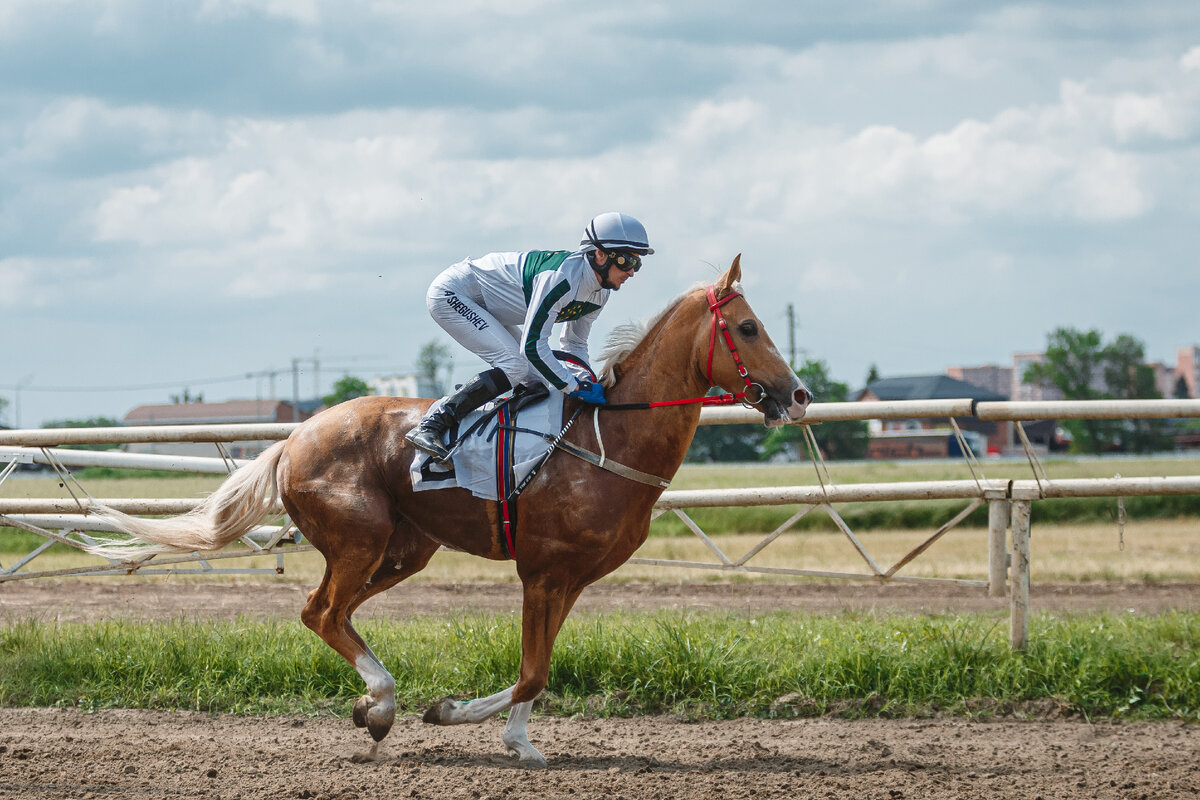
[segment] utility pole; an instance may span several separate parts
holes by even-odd
[[[320,384],[319,347],[314,349],[312,361],[313,371],[313,395],[316,399],[321,396]]]
[[[790,366],[794,371],[796,368],[796,353],[795,324],[794,305],[791,303],[787,303],[786,312],[788,320],[789,340]]]
[[[300,359],[292,358],[293,394],[293,422],[299,422],[299,365]]]
[[[319,361],[315,358],[292,358],[293,392],[293,421],[300,422],[299,395],[299,367],[302,362],[312,365],[315,374],[319,371]],[[319,396],[319,384],[314,383],[314,393]]]
[[[264,377],[269,378],[269,396],[272,400],[276,399],[276,377],[280,374],[284,373],[288,370],[276,369],[269,369],[256,372],[247,373],[246,378],[256,378],[256,391],[257,399],[261,399],[262,389],[260,379]]]

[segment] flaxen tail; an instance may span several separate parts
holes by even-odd
[[[271,446],[250,464],[237,470],[222,485],[188,513],[167,519],[144,519],[131,516],[94,501],[89,508],[89,512],[135,538],[127,540],[103,540],[85,549],[90,553],[112,559],[137,560],[153,554],[172,552],[212,551],[220,549],[258,526],[272,511],[278,499],[276,472],[285,442],[281,441]]]

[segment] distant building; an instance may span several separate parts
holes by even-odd
[[[950,377],[990,391],[1002,396],[1007,399],[1013,396],[1014,367],[1004,367],[996,365],[984,365],[973,367],[947,367],[946,374]]]
[[[868,426],[870,437],[867,457],[892,459],[913,458],[936,458],[959,454],[960,449],[952,429],[943,417],[901,420],[870,420]],[[927,375],[880,379],[870,383],[857,394],[856,401],[863,402],[910,400],[969,399],[985,402],[1002,401],[1008,398],[1002,394],[946,375]],[[972,418],[963,418],[955,420],[975,455],[1006,452],[1010,439],[1009,426]]]
[[[1009,393],[1009,398],[1014,401],[1054,401],[1063,399],[1063,394],[1058,388],[1048,384],[1030,383],[1025,383],[1024,378],[1026,371],[1035,364],[1046,362],[1045,353],[1037,353],[1018,353],[1013,355],[1012,382],[1012,387]]]
[[[1176,369],[1161,362],[1153,362],[1146,365],[1152,369],[1154,375],[1155,387],[1163,398],[1174,398],[1176,389]]]
[[[216,403],[181,403],[138,406],[125,415],[122,421],[123,426],[196,425],[205,424],[286,423],[303,421],[314,415],[321,407],[320,401],[305,401],[295,406],[289,402],[273,399],[243,400]],[[216,446],[211,443],[164,442],[128,444],[127,452],[176,455],[217,456]],[[271,444],[271,440],[230,442],[225,445],[235,458],[254,458]]]
[[[414,374],[405,374],[371,379],[368,384],[373,395],[396,397],[435,398],[442,396],[427,378]]]
[[[1182,378],[1187,387],[1188,397],[1195,398],[1200,397],[1198,390],[1200,386],[1200,346],[1192,345],[1178,348],[1177,353],[1177,361],[1175,369],[1175,380]],[[1164,397],[1175,397],[1174,385],[1169,393],[1164,393]]]

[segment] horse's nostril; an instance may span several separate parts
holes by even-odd
[[[809,405],[812,402],[813,398],[812,394],[805,388],[802,387],[795,390],[793,394],[793,398],[796,403],[805,406]]]

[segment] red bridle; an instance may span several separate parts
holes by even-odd
[[[750,379],[748,372],[738,352],[721,309],[722,306],[735,298],[742,296],[740,292],[732,291],[719,300],[716,298],[715,287],[711,286],[706,289],[706,294],[712,316],[712,323],[710,335],[710,345],[705,374],[710,386],[715,385],[712,375],[712,366],[716,343],[716,336],[719,328],[724,338],[739,374],[745,384],[746,391],[730,396],[734,399],[723,404],[736,401],[744,403],[751,387],[756,386]],[[763,395],[763,387],[759,387],[759,403]]]
[[[761,402],[766,395],[764,388],[750,379],[749,374],[738,352],[721,309],[723,305],[736,298],[742,296],[740,292],[732,291],[717,300],[715,286],[709,286],[706,291],[709,308],[712,314],[712,323],[710,337],[710,346],[707,358],[705,375],[710,387],[716,385],[712,375],[712,369],[718,328],[721,333],[737,368],[738,373],[744,382],[746,391],[733,393],[675,400],[620,404],[609,404],[599,407],[610,410],[629,410],[699,403],[704,406],[720,406],[741,403],[751,407]],[[752,387],[758,388],[758,399],[753,401],[746,400]]]

